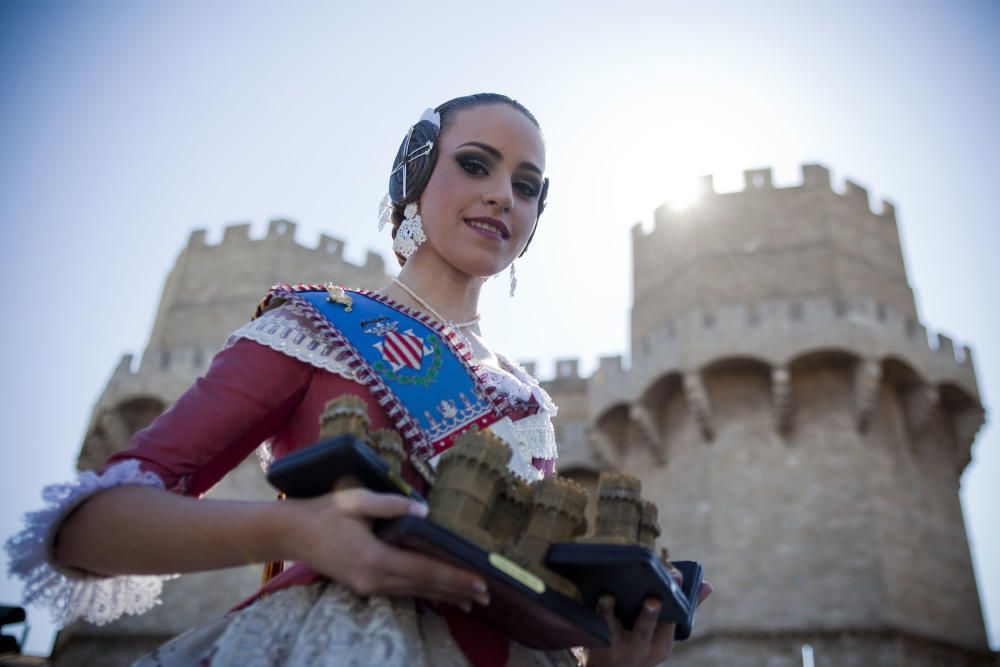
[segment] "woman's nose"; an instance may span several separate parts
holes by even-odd
[[[507,211],[512,207],[513,201],[513,197],[512,188],[510,184],[497,183],[484,194],[484,202],[491,206],[495,206]]]

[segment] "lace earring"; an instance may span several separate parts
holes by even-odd
[[[410,202],[404,209],[404,218],[397,231],[393,244],[394,252],[407,259],[415,252],[419,245],[427,240],[422,225],[422,220],[418,212],[418,206],[416,202]]]
[[[517,284],[517,280],[515,272],[515,265],[513,261],[510,266],[509,275],[510,290],[509,293],[510,297],[514,297]]]

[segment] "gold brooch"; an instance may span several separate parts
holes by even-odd
[[[342,287],[331,283],[327,283],[326,288],[328,295],[328,302],[333,303],[338,303],[344,305],[346,312],[351,312],[353,307],[353,302],[350,296],[348,296]]]

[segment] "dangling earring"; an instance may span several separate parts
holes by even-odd
[[[514,297],[517,284],[517,279],[515,273],[515,264],[512,262],[510,266],[509,276],[510,282],[510,291],[509,293],[510,297]]]
[[[418,212],[418,206],[416,202],[411,202],[404,208],[404,219],[397,230],[392,249],[399,255],[408,259],[416,250],[419,245],[427,240],[422,225],[422,220]]]
[[[392,203],[389,195],[387,192],[379,204],[377,221],[378,219],[378,231],[382,232],[385,226],[390,222],[392,207]]]

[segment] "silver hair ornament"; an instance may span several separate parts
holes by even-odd
[[[432,123],[436,128],[440,129],[441,123],[440,114],[432,108],[427,108],[423,113],[418,122],[423,121],[428,121]]]
[[[405,138],[402,152],[405,157],[402,163],[395,167],[390,174],[390,179],[399,169],[403,169],[402,178],[403,201],[408,196],[407,179],[407,171],[406,167],[412,160],[429,155],[433,149],[435,141],[429,140],[422,145],[410,151],[409,145],[415,125],[410,127]],[[427,121],[434,125],[437,130],[440,130],[441,123],[440,118],[440,114],[429,107],[422,115],[418,122]]]

